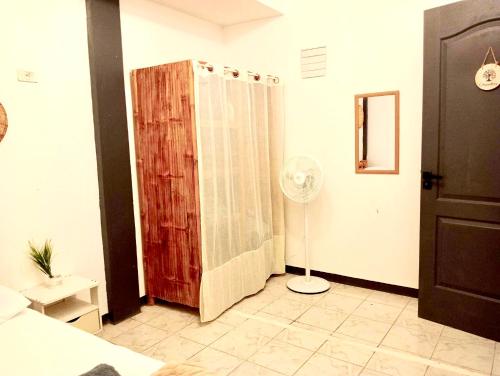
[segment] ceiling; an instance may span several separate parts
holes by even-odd
[[[271,1],[267,0],[175,0],[154,0],[163,4],[177,10],[222,26],[228,26],[240,23],[273,17],[282,15],[282,12],[270,5]]]

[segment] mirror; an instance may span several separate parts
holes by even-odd
[[[356,173],[374,174],[399,174],[399,91],[390,91],[386,92],[361,94],[355,96],[355,169]]]

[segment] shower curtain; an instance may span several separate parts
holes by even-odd
[[[200,293],[200,311],[201,321],[213,320],[225,310],[246,296],[256,293],[265,286],[265,281],[272,274],[285,272],[284,250],[285,246],[284,215],[283,197],[279,187],[279,171],[281,167],[283,154],[283,104],[282,87],[264,78],[257,82],[253,76],[235,78],[227,73],[200,69],[197,79],[197,130],[198,146],[202,252],[202,273]]]

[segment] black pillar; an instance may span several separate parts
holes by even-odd
[[[119,0],[86,0],[87,16],[88,42],[95,137],[99,186],[102,231],[109,314],[110,319],[114,322],[120,321],[140,311],[139,299],[136,246],[129,149],[124,82]]]

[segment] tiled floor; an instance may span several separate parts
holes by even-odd
[[[349,376],[419,376],[500,375],[500,343],[489,340],[418,318],[417,313],[418,303],[416,299],[333,283],[330,292],[318,295],[302,295],[293,293],[286,288],[286,282],[291,275],[272,277],[263,291],[242,301],[211,323],[201,324],[195,312],[178,306],[144,306],[140,314],[117,325],[105,325],[101,336],[112,342],[166,362],[187,362],[203,366],[219,375],[277,376],[281,375],[314,376],[330,375]]]

